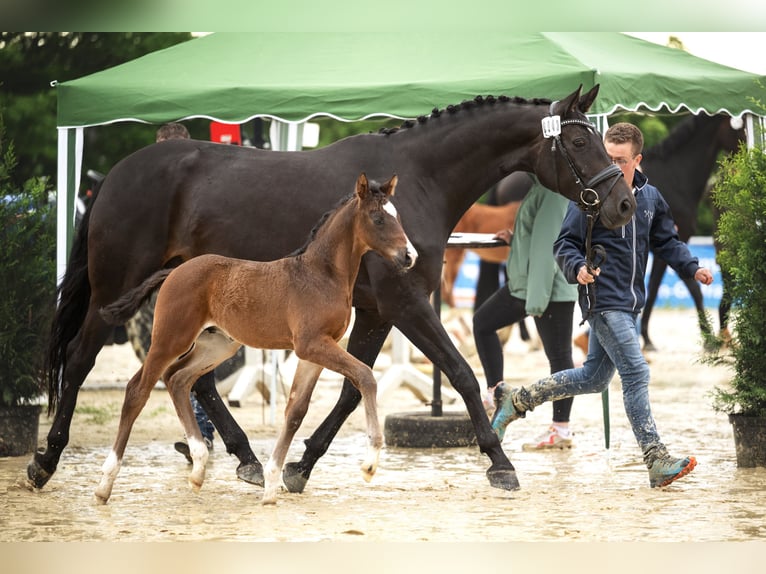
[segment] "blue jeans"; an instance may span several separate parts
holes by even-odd
[[[621,375],[624,407],[639,447],[645,452],[650,448],[662,446],[650,408],[648,390],[650,375],[649,368],[641,351],[639,339],[640,329],[638,317],[630,313],[619,311],[604,311],[592,315],[588,320],[591,328],[588,355],[582,367],[561,371],[543,379],[519,391],[519,402],[530,410],[545,402],[582,394],[599,393],[607,389],[616,370]]]

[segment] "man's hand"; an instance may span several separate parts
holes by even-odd
[[[713,276],[710,270],[706,268],[699,268],[694,275],[694,279],[703,284],[708,285],[712,284],[713,280]]]
[[[584,285],[589,284],[594,282],[596,277],[600,274],[600,268],[596,268],[592,270],[593,272],[591,273],[586,265],[582,265],[578,272],[577,278],[578,284]]]

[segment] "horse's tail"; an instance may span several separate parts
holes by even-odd
[[[75,235],[71,252],[64,277],[57,291],[59,302],[53,318],[45,363],[44,372],[48,387],[48,415],[53,414],[59,402],[61,381],[66,365],[68,345],[75,337],[81,328],[88,309],[91,291],[88,275],[88,233],[90,216],[95,198],[86,211]]]
[[[99,312],[102,318],[107,324],[114,325],[121,325],[128,321],[138,310],[141,305],[151,294],[154,290],[164,282],[167,277],[173,270],[173,268],[165,268],[156,272],[142,283],[129,291],[114,302],[101,308]]]

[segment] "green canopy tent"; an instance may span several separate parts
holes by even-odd
[[[58,274],[63,276],[72,231],[75,191],[79,176],[84,128],[123,121],[158,123],[202,117],[237,124],[259,116],[279,121],[283,129],[275,149],[297,149],[303,122],[320,115],[350,121],[377,116],[411,118],[480,94],[559,98],[583,84],[586,89],[599,82],[601,89],[592,112],[598,119],[620,110],[723,112],[736,116],[754,114],[750,95],[766,101],[766,90],[755,82],[759,76],[703,60],[689,54],[618,33],[531,33],[469,30],[439,33],[430,28],[412,31],[221,34],[203,36],[98,73],[57,85],[59,144],[58,192],[59,202]]]

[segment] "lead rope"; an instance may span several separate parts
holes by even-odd
[[[602,245],[592,245],[592,231],[597,215],[597,212],[595,216],[591,210],[586,215],[587,224],[585,257],[586,259],[586,267],[589,273],[593,274],[593,271],[603,264],[607,257],[606,251]],[[586,286],[586,294],[588,301],[588,310],[583,316],[579,326],[583,325],[591,315],[595,307],[596,303],[595,282]]]

